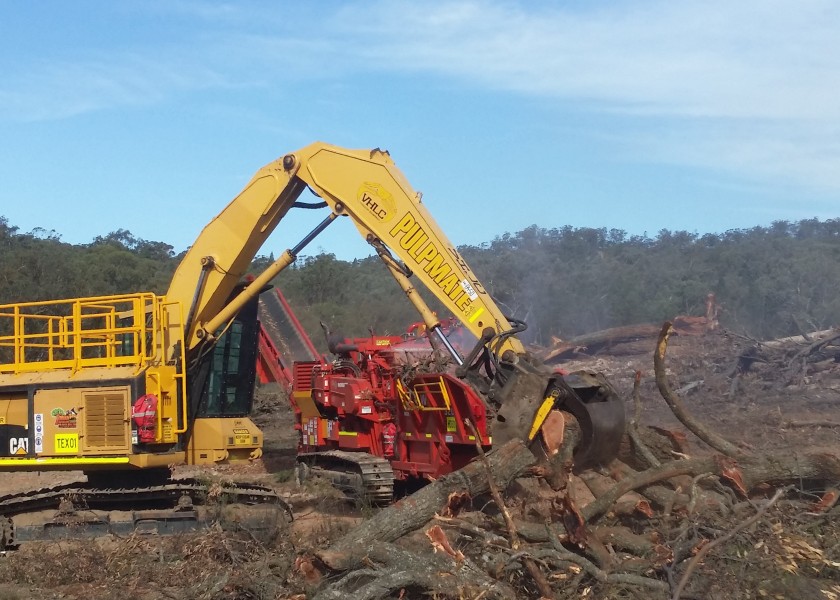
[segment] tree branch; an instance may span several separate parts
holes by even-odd
[[[665,356],[669,337],[672,330],[671,322],[665,322],[660,332],[654,357],[654,365],[656,382],[662,396],[676,417],[695,435],[714,449],[730,457],[739,457],[744,454],[738,447],[710,430],[698,421],[686,410],[682,401],[672,390],[667,380],[665,364]]]
[[[598,581],[604,583],[621,583],[647,587],[658,590],[667,591],[669,588],[668,584],[662,581],[650,578],[632,574],[620,573],[608,573],[602,570],[589,560],[570,551],[565,548],[549,530],[549,538],[554,549],[562,560],[571,562],[579,566]]]
[[[693,556],[674,591],[672,596],[672,600],[679,600],[681,593],[695,569],[705,555],[714,548],[730,540],[741,531],[754,523],[772,506],[780,499],[788,489],[784,488],[778,490],[769,501],[752,516],[737,525],[727,533],[717,538],[711,542],[705,545]]]

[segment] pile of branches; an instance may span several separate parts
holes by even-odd
[[[641,373],[636,372],[633,398],[635,409],[619,459],[596,469],[576,471],[571,457],[576,438],[574,424],[568,424],[564,441],[555,455],[539,464],[525,444],[514,440],[374,515],[325,547],[298,559],[297,565],[316,585],[316,600],[350,597],[359,600],[386,598],[576,598],[580,597],[711,598],[716,579],[704,564],[740,536],[779,524],[769,520],[775,511],[789,510],[805,520],[834,520],[838,514],[836,485],[840,480],[840,455],[786,450],[763,455],[721,437],[693,416],[669,385],[664,361],[672,325],[666,323],[660,332],[654,356],[654,372],[659,393],[678,420],[703,443],[703,451],[689,454],[686,433],[641,426],[639,422]],[[814,546],[802,541],[790,544],[792,565],[806,553],[840,580],[840,565]],[[752,538],[750,548],[765,548],[765,540]],[[732,588],[720,597],[739,597]],[[740,597],[756,597],[750,591]]]
[[[767,341],[759,341],[744,337],[750,346],[739,356],[733,370],[733,384],[737,385],[738,377],[749,372],[762,371],[769,373],[771,379],[781,380],[784,385],[803,385],[812,375],[836,368],[840,361],[840,329],[829,329],[796,336]]]

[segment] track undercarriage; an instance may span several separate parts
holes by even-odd
[[[0,550],[14,549],[22,543],[31,541],[97,537],[110,534],[120,536],[139,534],[169,535],[195,531],[217,522],[226,527],[243,528],[252,531],[269,530],[291,520],[291,509],[272,489],[259,486],[228,484],[210,484],[194,479],[168,480],[163,484],[132,487],[103,487],[86,483],[74,483],[0,497]]]
[[[311,476],[318,476],[328,480],[338,489],[355,498],[363,498],[373,504],[381,505],[388,504],[393,499],[395,475],[388,460],[363,452],[352,452],[336,450],[305,453],[298,454],[297,478],[299,484]]]

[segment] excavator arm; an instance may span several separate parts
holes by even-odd
[[[262,245],[289,210],[300,204],[297,199],[307,187],[320,197],[333,214],[325,220],[323,227],[335,216],[349,216],[361,235],[379,250],[390,251],[400,259],[405,267],[479,338],[486,327],[493,327],[496,331],[509,330],[511,326],[457,250],[438,226],[422,202],[422,195],[413,189],[386,151],[377,150],[348,150],[321,143],[315,143],[296,152],[290,153],[260,169],[240,194],[204,229],[177,269],[166,296],[188,308],[188,347],[193,348],[232,316],[223,310],[232,292]],[[289,250],[242,294],[243,298],[252,295],[294,259],[298,246]],[[517,338],[509,338],[500,350],[521,354],[524,350]]]
[[[623,429],[623,408],[606,380],[576,377],[567,380],[550,373],[532,360],[515,334],[525,327],[505,317],[472,270],[426,209],[420,193],[414,190],[387,152],[380,150],[348,150],[318,142],[286,155],[259,170],[242,192],[206,227],[178,267],[166,298],[189,308],[184,328],[188,354],[211,342],[247,302],[261,292],[275,276],[294,261],[301,250],[337,217],[347,216],[376,251],[423,318],[426,325],[461,366],[460,375],[478,377],[471,365],[480,363],[479,356],[491,357],[496,368],[481,390],[499,409],[493,435],[498,440],[513,437],[533,439],[547,413],[558,407],[575,414],[584,431],[584,444],[600,458],[613,452]],[[292,207],[303,206],[298,198],[307,187],[319,197],[330,213],[318,227],[287,251],[235,296],[233,292],[262,244]],[[429,310],[411,283],[411,275],[418,280],[481,341],[465,361],[447,341],[434,314]]]

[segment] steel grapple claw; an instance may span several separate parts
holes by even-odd
[[[514,438],[530,441],[534,428],[539,425],[540,409],[549,398],[553,400],[551,408],[570,414],[576,419],[581,431],[581,438],[574,452],[574,462],[576,469],[608,462],[616,457],[625,427],[625,415],[624,404],[612,386],[602,374],[584,371],[563,375],[521,370],[511,375],[501,394],[501,404],[492,427],[494,445],[500,445]],[[531,443],[538,444],[539,435]]]

